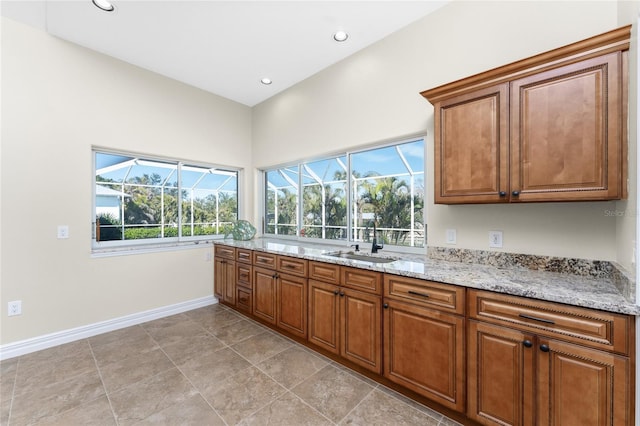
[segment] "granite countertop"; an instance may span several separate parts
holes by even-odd
[[[640,307],[626,299],[610,279],[606,277],[593,277],[564,273],[533,270],[518,266],[500,267],[470,263],[433,259],[423,255],[399,253],[385,250],[374,256],[390,257],[398,260],[388,263],[374,263],[328,256],[327,252],[352,249],[344,245],[331,245],[265,238],[258,238],[250,241],[240,241],[229,239],[215,241],[214,243],[307,259],[355,267],[392,274],[428,280],[514,295],[625,314],[640,315]]]

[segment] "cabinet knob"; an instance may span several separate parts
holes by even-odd
[[[338,293],[340,294],[340,297],[344,297],[345,295],[345,293],[343,292]]]
[[[389,307],[390,306],[386,303],[384,303],[383,306],[384,309],[388,309]]]
[[[515,190],[513,191],[512,192],[512,196],[516,197],[520,195],[520,192],[516,190]]]
[[[504,191],[500,191],[499,194],[500,197],[504,197],[506,196],[506,192]]]
[[[549,352],[550,349],[548,345],[544,344],[540,345],[540,350],[544,352]]]
[[[339,293],[339,291],[338,290],[334,290],[334,295],[338,295]]]
[[[524,339],[523,344],[526,348],[528,348],[532,347],[532,342],[529,340],[525,340]]]

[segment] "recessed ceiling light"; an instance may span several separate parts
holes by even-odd
[[[267,85],[268,85],[272,84],[272,80],[268,78],[265,77],[260,80],[262,84]]]
[[[104,11],[111,12],[115,10],[115,8],[113,4],[112,4],[107,0],[92,0],[93,4],[97,7]]]
[[[347,40],[349,36],[345,31],[337,31],[333,36],[334,40],[338,42],[343,42]]]

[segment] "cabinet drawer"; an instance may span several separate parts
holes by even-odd
[[[236,282],[238,286],[242,286],[251,289],[252,287],[252,267],[253,266],[237,262],[236,267]]]
[[[469,317],[483,321],[500,324],[545,336],[553,337],[623,354],[628,355],[629,351],[629,341],[633,325],[629,316],[607,312],[512,296],[488,292],[471,290],[468,295]]]
[[[248,249],[237,248],[236,251],[236,260],[239,262],[248,263],[248,264],[252,263],[252,250]]]
[[[406,277],[385,274],[384,279],[384,296],[390,298],[405,301],[409,301],[424,306],[463,315],[465,307],[464,300],[465,289],[461,287]]]
[[[321,262],[315,262],[313,261],[309,263],[309,277],[323,282],[330,283],[338,285],[340,280],[340,267],[339,265]]]
[[[275,254],[267,253],[263,252],[253,251],[253,264],[257,266],[266,267],[266,268],[275,269],[276,265],[276,260],[277,256]]]
[[[220,245],[216,244],[214,247],[214,256],[217,258],[224,258],[232,260],[235,260],[235,248],[230,246]]]
[[[236,287],[236,307],[241,310],[250,314],[252,310],[252,290],[241,287]]]
[[[381,295],[382,293],[382,274],[378,272],[348,267],[341,267],[341,275],[342,279],[341,284],[347,287],[359,290],[362,290]]]
[[[285,256],[277,256],[277,270],[283,272],[290,274],[307,277],[308,269],[308,261],[304,259],[297,258]]]

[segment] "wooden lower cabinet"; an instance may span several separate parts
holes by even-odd
[[[277,294],[276,283],[276,271],[253,266],[253,315],[272,324],[276,323],[277,306],[276,303]]]
[[[292,334],[305,339],[307,335],[307,279],[299,277],[283,274],[278,274],[276,287],[277,291],[277,318],[276,325],[281,328]]]
[[[381,337],[382,333],[381,314],[381,297],[375,295],[309,279],[309,332],[308,341],[327,350],[340,355],[344,358],[371,371],[381,374],[382,370],[382,362]]]
[[[629,358],[614,354],[553,339],[544,338],[512,329],[470,320],[469,324],[468,365],[468,417],[484,425],[541,425],[620,426],[632,424],[632,411],[628,381],[632,378]]]
[[[464,317],[393,300],[387,300],[384,306],[384,376],[388,379],[452,409],[463,412],[465,408],[465,349]]]
[[[215,259],[214,265],[214,294],[220,301],[230,305],[235,306],[236,289],[235,288],[235,262],[227,259]]]

